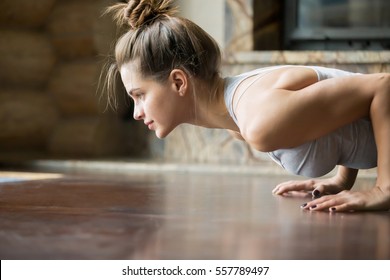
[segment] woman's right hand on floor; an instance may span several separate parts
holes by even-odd
[[[314,196],[312,197],[317,198],[323,195],[332,194],[336,194],[344,190],[349,189],[337,182],[336,176],[331,178],[323,179],[312,179],[300,181],[296,181],[296,180],[284,182],[278,185],[273,189],[272,193],[276,195],[292,196],[301,197]]]

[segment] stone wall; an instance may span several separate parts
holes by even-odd
[[[24,0],[1,0],[0,6],[0,156],[19,154],[27,155],[30,151],[41,156],[58,157],[95,157],[119,155],[140,154],[144,152],[147,143],[142,139],[143,134],[138,125],[130,121],[125,123],[121,118],[126,114],[125,110],[118,115],[105,109],[105,102],[99,103],[97,88],[100,72],[114,40],[118,33],[115,25],[110,16],[102,16],[103,9],[112,4],[115,0],[69,0],[65,1],[51,0],[28,1]]]
[[[0,150],[0,155],[11,150],[40,149],[44,148],[52,130],[56,126],[59,115],[49,95],[45,90],[45,86],[56,63],[56,54],[48,36],[43,29],[47,19],[54,5],[55,0],[29,1],[23,1],[1,0],[0,5]]]

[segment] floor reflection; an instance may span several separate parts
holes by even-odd
[[[390,259],[390,212],[334,214],[319,212],[301,211],[300,206],[308,198],[288,198],[272,195],[271,191],[275,185],[288,178],[267,176],[185,173],[170,172],[165,174],[152,173],[146,174],[109,174],[68,175],[63,177],[21,182],[5,182],[0,184],[0,258],[5,259]],[[364,188],[374,182],[369,180],[361,180],[360,187]]]

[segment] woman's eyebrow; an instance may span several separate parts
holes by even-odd
[[[133,88],[129,90],[128,93],[130,96],[133,96],[135,90],[136,91],[140,89],[141,88]]]

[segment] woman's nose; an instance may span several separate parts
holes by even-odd
[[[136,120],[142,120],[144,117],[143,111],[141,107],[142,106],[136,106],[134,107],[134,111],[133,118]]]

